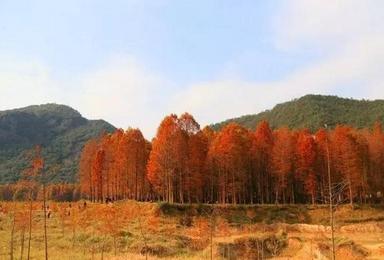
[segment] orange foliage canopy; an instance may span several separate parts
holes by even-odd
[[[97,201],[124,199],[149,200],[155,199],[168,202],[189,203],[325,203],[328,185],[328,162],[330,166],[332,186],[343,187],[338,194],[338,201],[348,200],[351,204],[355,201],[371,201],[379,199],[384,192],[384,134],[380,124],[376,123],[372,129],[356,129],[341,125],[332,130],[319,129],[315,134],[307,130],[292,130],[285,127],[272,130],[267,121],[260,122],[253,132],[235,123],[230,123],[217,132],[208,127],[201,130],[199,125],[191,114],[186,113],[179,116],[172,114],[163,119],[152,142],[146,141],[139,129],[118,130],[114,133],[103,135],[85,144],[80,161],[79,172],[82,196]],[[40,162],[36,161],[36,168],[40,167]]]

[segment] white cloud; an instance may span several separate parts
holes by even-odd
[[[192,84],[183,92],[178,94],[173,101],[172,108],[176,111],[189,111],[206,124],[228,118],[257,112],[270,108],[276,103],[281,102],[307,94],[322,94],[351,93],[347,97],[372,98],[370,99],[384,98],[384,15],[384,1],[341,0],[335,1],[313,0],[292,0],[283,5],[274,18],[273,25],[275,29],[275,44],[283,51],[296,53],[302,48],[312,49],[324,54],[323,58],[314,61],[310,64],[300,68],[283,78],[268,82],[249,82],[242,80],[216,80]]]
[[[23,61],[17,58],[1,59],[0,66],[0,110],[4,110],[36,104],[57,103],[69,105],[75,108],[86,117],[92,119],[103,119],[118,127],[140,127],[147,138],[151,138],[155,134],[157,126],[164,115],[166,102],[169,95],[170,88],[167,82],[146,69],[138,62],[131,57],[113,56],[109,61],[95,69],[71,79],[56,80],[48,67],[38,60]]]
[[[297,52],[304,48],[318,51],[323,54],[323,58],[315,61],[310,65],[310,69],[303,68],[300,73],[296,73],[298,78],[314,79],[308,83],[312,85],[321,83],[321,86],[330,88],[334,91],[340,88],[343,93],[357,93],[359,97],[375,99],[384,97],[384,90],[383,86],[384,78],[384,1],[378,0],[337,0],[333,1],[313,0],[294,0],[285,2],[272,22],[275,30],[275,45],[285,51]],[[317,77],[313,77],[316,71]]]
[[[79,92],[75,94],[74,103],[83,114],[90,118],[101,118],[106,120],[119,127],[127,128],[128,126],[141,128],[147,138],[154,136],[157,125],[164,114],[164,99],[168,94],[168,90],[166,81],[157,76],[131,57],[116,56],[98,69],[92,71],[82,76],[79,85]]]
[[[207,124],[229,118],[247,114],[252,114],[273,107],[277,102],[282,102],[308,94],[334,94],[341,89],[343,93],[352,93],[347,97],[366,98],[376,99],[384,97],[384,73],[384,47],[384,37],[374,37],[362,42],[358,42],[333,57],[304,68],[299,69],[283,79],[269,82],[250,82],[239,80],[218,80],[193,84],[174,98],[172,105],[172,110],[177,112],[188,111],[195,115],[203,124]]]
[[[8,57],[2,57],[0,64],[0,110],[42,103],[53,102],[57,100],[57,93],[60,91],[56,82],[52,80],[48,67],[42,63],[34,60],[24,61],[12,59]]]
[[[55,80],[48,67],[38,61],[18,62],[22,59],[0,59],[0,110],[14,107],[40,103],[55,102],[71,105],[89,118],[102,118],[119,127],[140,127],[148,139],[155,134],[157,126],[163,117],[171,112],[180,113],[187,111],[193,114],[202,125],[224,120],[228,118],[257,112],[270,108],[275,104],[310,93],[327,94],[343,93],[350,97],[384,98],[384,18],[382,14],[384,9],[384,1],[364,0],[340,0],[336,1],[312,0],[290,0],[277,12],[272,23],[275,31],[275,45],[283,52],[298,53],[302,48],[317,51],[325,56],[291,72],[288,76],[265,82],[254,82],[230,77],[228,72],[226,76],[203,82],[192,82],[185,87],[174,88],[170,82],[131,57],[117,56],[93,70],[69,80]],[[76,91],[70,90],[66,91],[66,86],[77,86]]]
[[[291,0],[285,2],[278,11],[271,22],[275,33],[275,44],[283,49],[308,47],[311,48],[315,47],[324,48],[342,47],[352,41],[361,40],[362,38],[384,33],[384,18],[383,14],[384,8],[384,2],[380,0],[334,0],[330,1],[318,0]]]

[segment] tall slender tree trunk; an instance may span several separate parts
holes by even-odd
[[[232,204],[236,204],[236,194],[235,179],[235,174],[233,170],[232,175]]]
[[[45,260],[48,260],[48,250],[47,227],[47,223],[46,200],[46,187],[44,170],[42,174],[43,178],[43,198],[44,216],[44,233],[45,251]]]
[[[209,194],[210,192],[210,197],[209,201],[212,203],[216,202],[214,201],[213,192],[214,194],[213,188],[214,190],[213,185],[213,177],[211,173],[210,178],[210,189]]]
[[[29,260],[30,258],[31,239],[32,231],[32,214],[33,204],[32,195],[32,191],[30,191],[30,197],[29,214],[29,227],[28,242],[27,259]]]
[[[179,202],[183,204],[184,202],[183,185],[183,173],[180,169],[179,174]]]
[[[213,217],[214,219],[213,213],[214,215],[214,208],[211,213],[210,220],[210,259],[213,260],[213,241],[214,225],[214,221]]]
[[[259,174],[259,178],[258,187],[259,197],[260,199],[259,203],[262,204],[264,203],[264,199],[263,184],[262,185],[263,181],[263,176]]]
[[[312,205],[315,205],[315,198],[314,193],[313,191],[311,195]]]
[[[254,196],[254,189],[255,181],[254,183],[255,176],[254,178],[254,173],[252,170],[250,184],[251,184],[250,187],[250,204],[254,204],[253,198]]]
[[[22,260],[23,259],[24,251],[25,233],[25,226],[24,226],[21,232],[21,245],[20,260]]]
[[[331,234],[332,244],[332,259],[335,260],[336,258],[335,253],[335,247],[334,228],[334,223],[333,208],[332,201],[333,197],[332,188],[331,174],[330,159],[330,153],[329,149],[328,136],[326,138],[326,143],[327,159],[327,163],[328,181],[329,197],[329,201],[330,221]]]
[[[135,200],[138,200],[138,150],[136,146],[135,162]]]
[[[279,202],[278,197],[279,197],[278,193],[278,189],[276,187],[275,198],[275,204],[278,204]]]
[[[353,194],[352,187],[350,179],[348,179],[349,193],[349,195],[350,205],[353,206]]]
[[[14,247],[14,239],[15,223],[15,211],[13,212],[12,221],[11,235],[10,244],[10,259],[13,260],[14,258],[14,253],[13,255]]]
[[[228,176],[228,172],[229,171],[225,170],[225,177],[224,186],[223,201],[225,205],[227,201],[227,190]]]

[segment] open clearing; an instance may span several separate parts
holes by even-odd
[[[177,205],[125,201],[107,205],[80,202],[74,203],[49,203],[51,215],[48,221],[48,249],[49,259],[147,259],[212,259],[223,259],[330,259],[330,232],[328,226],[328,212],[325,206],[312,207],[307,205],[283,206],[267,205],[243,206]],[[384,206],[357,206],[353,209],[349,206],[342,206],[335,211],[337,225],[336,234],[337,259],[384,259]],[[14,227],[13,250],[14,259],[27,258],[29,202],[2,202],[0,217],[0,259],[10,259],[10,255],[12,227]],[[40,203],[34,202],[33,207],[33,219],[31,245],[31,259],[44,259],[43,212]],[[22,250],[24,232],[24,245]]]

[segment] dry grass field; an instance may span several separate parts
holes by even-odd
[[[142,203],[131,201],[124,201],[106,205],[90,203],[85,206],[83,202],[67,203],[48,202],[51,217],[47,219],[48,249],[49,259],[203,259],[223,259],[330,259],[330,234],[328,226],[328,212],[326,207],[300,206],[238,206],[176,205],[152,203]],[[363,206],[352,208],[348,206],[340,206],[336,212],[336,235],[337,259],[384,259],[384,209],[380,206]],[[29,202],[1,202],[0,225],[0,259],[10,259],[13,247],[13,259],[27,259],[29,231]],[[44,236],[42,203],[34,202],[30,252],[30,259],[44,259]]]

